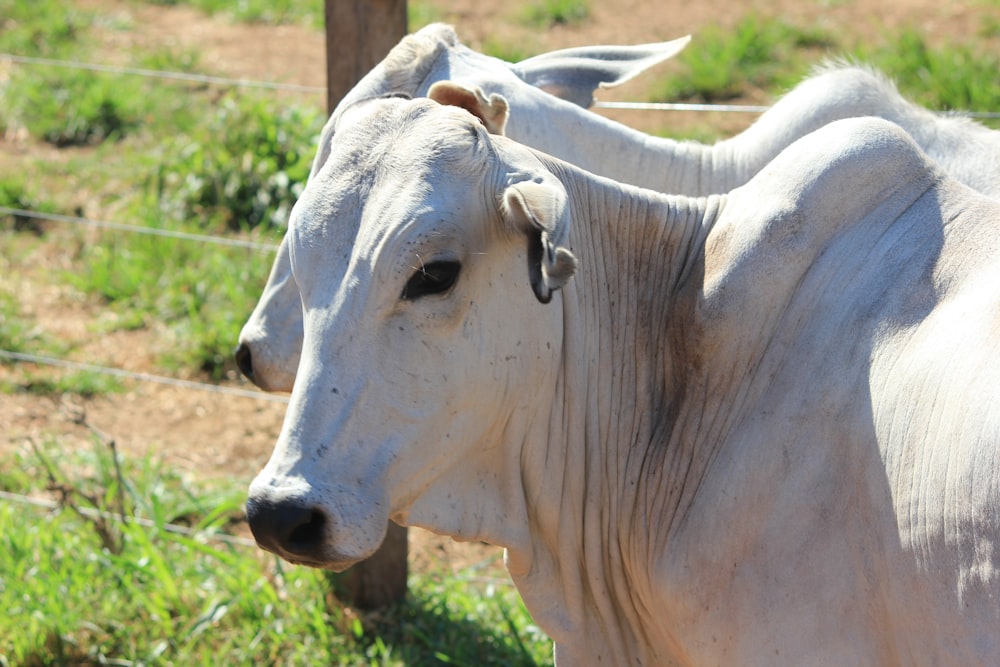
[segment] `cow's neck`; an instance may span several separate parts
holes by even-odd
[[[666,536],[658,533],[664,504],[681,503],[691,470],[704,464],[690,448],[666,449],[681,393],[677,385],[671,332],[687,307],[677,298],[679,286],[700,266],[704,236],[725,199],[691,200],[671,199],[590,180],[587,187],[573,192],[573,178],[564,178],[575,206],[572,249],[578,256],[581,269],[560,296],[565,318],[563,379],[557,392],[545,439],[527,444],[522,469],[532,537],[530,552],[509,552],[509,567],[530,609],[552,634],[562,652],[583,650],[588,664],[627,664],[664,662],[662,635],[648,626],[657,621],[644,617],[642,610],[652,608],[652,566]]]
[[[648,135],[542,92],[522,85],[515,90],[499,91],[512,100],[513,111],[507,125],[506,134],[515,140],[555,156],[589,171],[622,182],[663,192],[697,195],[724,192],[703,176],[704,170],[713,168],[714,147],[692,142],[684,142]]]

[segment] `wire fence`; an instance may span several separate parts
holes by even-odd
[[[171,386],[185,390],[206,392],[275,403],[288,403],[288,396],[236,387],[199,382],[96,364],[80,362],[58,357],[0,349],[0,360],[99,374],[135,382]],[[5,53],[0,55],[0,61],[25,66],[56,67],[125,76],[139,76],[169,81],[314,94],[325,93],[325,88],[273,82],[238,79],[198,74],[113,66],[91,63],[40,58]],[[148,235],[205,244],[272,252],[278,248],[276,244],[212,235],[192,233],[47,212],[0,206],[0,216],[60,223],[132,234]],[[254,540],[219,532],[198,530],[174,524],[159,524],[143,517],[128,516],[86,507],[76,507],[76,511],[90,518],[119,523],[132,523],[148,528],[156,528],[195,539],[227,543],[231,545],[257,548]],[[64,508],[64,503],[0,490],[0,500],[44,510],[55,511]]]
[[[55,357],[4,350],[0,350],[0,359],[43,365],[101,374],[126,379],[223,394],[281,403],[288,403],[288,398],[284,395],[265,393],[254,390],[246,390],[234,387],[210,384],[104,366],[73,361]]]
[[[123,524],[131,523],[148,528],[161,528],[167,532],[208,541],[220,542],[245,547],[257,547],[256,542],[250,539],[213,531],[197,530],[171,523],[159,523],[145,518],[105,511],[89,507],[75,507],[76,511],[88,518],[105,520]],[[56,501],[32,497],[0,490],[0,500],[31,507],[53,511],[63,509],[64,505]]]
[[[97,72],[120,76],[137,76],[175,82],[194,82],[208,85],[314,94],[325,93],[326,89],[321,87],[224,77],[193,73],[116,66],[94,63],[25,56],[0,52],[0,61],[25,66],[50,67]],[[9,361],[91,372],[135,381],[175,386],[188,389],[213,392],[272,402],[288,402],[288,397],[257,391],[191,381],[92,364],[83,363],[45,355],[38,355],[0,349],[0,358]],[[134,234],[149,235],[200,243],[262,251],[276,251],[277,244],[212,235],[192,233],[47,212],[0,206],[0,214],[17,218],[48,221]]]
[[[310,94],[326,94],[325,87],[243,79],[194,73],[129,67],[0,53],[0,61],[23,66],[72,69],[103,73],[118,76],[137,76],[169,81],[192,82],[224,87],[249,88]],[[263,251],[275,251],[278,245],[241,239],[125,224],[111,221],[0,206],[0,215],[8,215],[26,219],[42,220],[136,234],[144,234],[201,243]],[[19,362],[88,371],[136,381],[166,384],[204,391],[210,391],[266,401],[287,402],[288,398],[258,391],[241,389],[128,371],[94,364],[86,364],[48,356],[21,353],[0,349],[0,359]],[[759,105],[675,103],[657,102],[615,102],[597,101],[594,105],[598,109],[742,113],[758,114],[767,111],[768,107]],[[975,111],[962,113],[973,118],[1000,118],[1000,112]]]
[[[242,87],[291,92],[326,94],[326,87],[223,77],[194,73],[116,66],[103,64],[16,55],[7,53],[0,53],[0,60],[16,64],[44,66],[100,72],[121,75],[132,75],[169,80],[235,87]],[[614,109],[619,110],[743,113],[755,114],[767,111],[770,107],[763,105],[721,104],[709,103],[627,102],[598,101],[593,104],[594,108]],[[1000,119],[1000,111],[957,111],[956,113],[973,118],[990,119]]]
[[[26,56],[0,52],[0,61],[25,66],[72,69],[97,72],[120,76],[138,76],[168,81],[191,82],[217,86],[249,88],[310,94],[325,94],[325,87],[225,77],[195,73],[118,66],[96,63]],[[263,251],[275,251],[276,244],[132,225],[109,221],[0,206],[0,214],[29,219],[44,220],[112,230],[119,232],[152,235],[195,242]],[[65,360],[41,355],[31,355],[0,349],[0,357],[7,360],[83,370],[141,381],[182,386],[193,389],[209,390],[262,400],[287,402],[287,398],[256,391],[239,389],[186,381]],[[596,101],[594,107],[603,109],[741,113],[763,113],[770,107],[758,105],[630,102]],[[970,117],[1000,119],[1000,112],[981,112],[961,112]]]
[[[138,234],[151,235],[203,243],[265,251],[276,251],[279,245],[271,243],[264,243],[211,235],[196,234],[160,228],[148,227],[53,213],[45,213],[36,211],[0,206],[0,215],[8,215],[22,218],[52,221]]]
[[[121,75],[132,75],[169,80],[235,87],[245,87],[272,90],[309,93],[326,93],[326,88],[313,86],[275,82],[258,81],[215,76],[193,73],[126,67],[46,58],[23,56],[14,54],[2,53],[0,59],[16,64],[45,66],[107,73]]]
[[[104,73],[117,76],[136,76],[178,82],[192,82],[216,86],[245,88],[313,94],[325,94],[325,87],[226,77],[194,73],[119,66],[96,63],[26,56],[0,52],[0,61],[23,66],[72,69]],[[0,215],[8,215],[27,219],[44,220],[129,233],[151,235],[202,243],[264,251],[276,251],[276,244],[120,223],[111,221],[0,206]],[[137,381],[167,384],[205,391],[212,391],[267,401],[288,402],[286,397],[255,391],[188,381],[61,359],[43,355],[34,355],[0,349],[0,359],[94,372]],[[621,102],[596,101],[594,107],[603,109],[741,113],[764,113],[769,107],[759,105],[675,103]],[[962,112],[965,116],[982,118],[1000,118],[1000,112]]]

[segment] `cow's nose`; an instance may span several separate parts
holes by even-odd
[[[320,510],[293,500],[280,500],[276,501],[249,498],[246,509],[248,522],[253,536],[260,547],[292,561],[308,563],[321,563],[323,549],[325,528],[327,520],[325,514]]]
[[[234,352],[234,357],[240,371],[246,378],[252,382],[254,381],[254,377],[252,355],[250,347],[247,344],[240,342]]]

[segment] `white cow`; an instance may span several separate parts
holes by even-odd
[[[794,143],[741,189],[699,200],[663,195],[608,181],[488,132],[467,113],[426,100],[380,99],[345,109],[336,126],[338,138],[293,211],[288,234],[290,267],[305,310],[303,354],[285,421],[271,459],[249,488],[248,519],[259,545],[293,562],[340,570],[372,554],[383,538],[387,520],[505,547],[507,567],[534,619],[555,641],[556,661],[563,665],[997,665],[1000,657],[1000,205],[947,178],[895,124],[869,118],[838,121]]]
[[[334,131],[343,110],[362,100],[398,91],[412,96],[427,95],[432,85],[438,85],[437,98],[470,108],[493,130],[594,172],[624,182],[675,194],[699,195],[726,192],[744,183],[792,141],[836,119],[866,115],[882,116],[900,124],[949,174],[979,190],[1000,197],[1000,134],[964,118],[936,115],[905,100],[887,79],[863,67],[830,67],[796,87],[745,132],[714,145],[675,141],[644,134],[547,94],[543,89],[589,105],[595,86],[618,84],[681,50],[688,38],[636,47],[588,47],[548,53],[514,65],[464,48],[451,28],[436,23],[405,39],[352,90],[333,114],[324,131],[314,168],[322,164],[336,137]],[[262,388],[273,391],[291,391],[301,347],[301,305],[288,269],[286,250],[282,245],[260,301],[241,332],[236,357],[243,372]]]

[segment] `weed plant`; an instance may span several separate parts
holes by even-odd
[[[167,218],[199,221],[200,226],[211,228],[220,224],[231,230],[247,230],[258,226],[283,227],[307,179],[319,133],[326,118],[314,108],[291,106],[280,108],[259,98],[230,96],[223,99],[208,116],[207,121],[173,142],[168,148],[153,182],[159,209]]]
[[[129,132],[139,127],[141,117],[150,111],[143,103],[149,97],[144,94],[142,82],[132,79],[115,80],[105,75],[86,72],[48,71],[41,74],[20,70],[9,97],[13,103],[5,108],[5,126],[24,125],[32,135],[58,147],[92,145],[108,139],[120,140]]]
[[[81,45],[87,41],[88,30],[95,23],[95,13],[79,8],[75,3],[67,3],[63,0],[33,0],[29,3],[22,0],[0,0],[0,52],[24,56],[58,58],[80,49]]]
[[[0,292],[0,349],[16,352],[22,352],[34,348],[39,338],[38,332],[34,331],[29,320],[22,315],[19,303],[14,294],[5,290]]]

